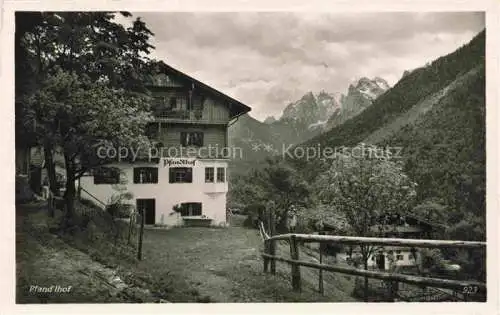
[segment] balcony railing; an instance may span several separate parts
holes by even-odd
[[[198,121],[203,120],[203,112],[200,110],[156,110],[155,113],[155,117],[158,118],[162,119],[183,120],[191,120]]]

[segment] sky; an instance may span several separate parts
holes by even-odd
[[[260,120],[272,115],[278,117],[286,106],[310,91],[317,93],[321,91],[346,93],[348,85],[361,77],[382,77],[392,86],[401,78],[404,71],[417,68],[441,56],[448,54],[469,41],[485,27],[484,13],[475,12],[376,12],[354,13],[292,12],[240,12],[234,13],[192,12],[133,12],[133,18],[140,17],[155,35],[151,43],[156,47],[153,56],[232,97],[252,107],[251,116]]]

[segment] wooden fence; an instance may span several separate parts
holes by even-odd
[[[351,245],[370,245],[412,247],[413,248],[450,248],[473,249],[486,249],[486,242],[477,242],[446,240],[431,240],[388,238],[357,237],[325,235],[295,234],[296,233],[271,236],[266,232],[263,222],[259,222],[259,227],[260,233],[264,241],[264,252],[262,255],[264,262],[264,272],[276,273],[276,261],[286,262],[291,265],[291,278],[292,286],[295,291],[301,291],[301,277],[300,266],[319,269],[319,290],[322,294],[323,286],[322,271],[336,272],[349,275],[360,276],[387,281],[400,282],[426,287],[432,287],[448,289],[455,291],[464,292],[468,290],[467,288],[474,288],[474,294],[482,295],[486,296],[486,283],[474,281],[466,281],[427,277],[380,271],[363,270],[355,268],[323,264],[321,260],[321,249],[320,252],[320,262],[318,263],[298,260],[300,256],[298,243],[316,242],[322,244],[333,243]],[[290,258],[276,256],[276,242],[281,240],[288,242],[290,247]],[[397,292],[392,292],[391,296],[396,297]]]

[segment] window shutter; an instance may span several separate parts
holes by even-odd
[[[152,183],[158,183],[158,168],[153,168],[152,171]]]
[[[187,146],[187,133],[185,132],[181,132],[181,137],[180,142],[182,146]]]
[[[120,182],[120,170],[116,168],[113,168],[112,171],[112,178],[113,178],[112,180],[114,184],[119,184]]]
[[[134,183],[139,183],[140,169],[141,168],[134,168]]]
[[[204,134],[203,132],[199,132],[199,144],[197,145],[202,146],[204,145]]]
[[[203,111],[206,99],[204,95],[203,97],[202,95],[200,105],[200,110]]]
[[[169,171],[169,183],[174,183],[175,177],[175,176],[174,172],[172,168],[170,168]]]

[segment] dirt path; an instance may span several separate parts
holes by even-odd
[[[48,232],[50,221],[44,208],[44,203],[36,205],[18,207],[16,215],[16,263],[17,285],[16,299],[18,303],[84,303],[93,302],[97,303],[108,302],[131,302],[131,291],[141,290],[142,297],[152,295],[140,288],[130,288],[119,276],[115,269],[108,268],[93,260],[86,254],[68,245],[55,235]]]

